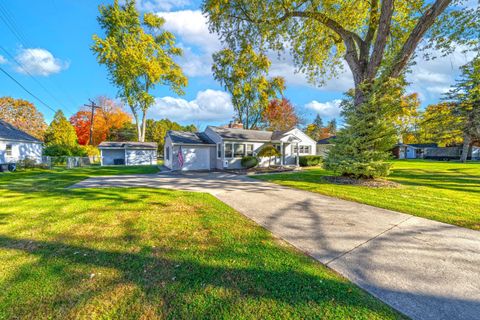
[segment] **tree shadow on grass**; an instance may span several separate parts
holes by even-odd
[[[124,316],[138,316],[144,312],[146,302],[154,311],[155,315],[170,318],[220,318],[233,315],[251,318],[280,316],[286,312],[292,316],[315,317],[337,317],[344,312],[362,318],[373,316],[381,318],[399,317],[395,313],[346,281],[333,276],[323,276],[289,268],[278,268],[243,266],[228,263],[230,256],[224,261],[222,255],[225,249],[209,253],[216,263],[198,260],[180,250],[170,248],[144,249],[137,253],[101,250],[63,243],[12,238],[0,235],[0,248],[25,252],[36,257],[35,262],[24,266],[2,285],[4,297],[0,302],[6,303],[5,316],[27,316],[55,317],[76,316],[80,311],[79,306],[106,295],[108,300],[119,299],[113,295],[109,297],[119,286],[134,286],[138,292],[120,299],[119,305],[125,304]],[[8,294],[17,294],[24,283],[32,281],[36,276],[38,288],[51,286],[46,279],[53,277],[62,283],[60,292],[38,292],[27,299],[22,306],[16,301],[8,301]],[[91,279],[85,271],[106,268],[116,271],[116,275],[101,285],[95,285],[96,280],[101,283],[101,274]],[[42,270],[43,276],[38,278],[38,269]],[[119,307],[110,305],[112,309]]]

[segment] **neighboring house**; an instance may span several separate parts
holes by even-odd
[[[319,155],[324,157],[328,155],[329,152],[331,147],[334,145],[333,142],[336,137],[337,136],[333,136],[317,141],[316,151],[316,155]]]
[[[280,151],[281,156],[271,160],[278,165],[298,165],[298,157],[304,155],[316,155],[316,142],[296,127],[285,131],[272,131],[250,130],[243,129],[237,124],[225,127],[208,126],[204,132],[191,132],[169,131],[165,137],[164,156],[164,165],[173,170],[204,170],[227,169],[242,169],[241,160],[244,156],[254,156],[267,144],[273,145]],[[268,158],[262,158],[259,165],[264,166],[268,164]]]
[[[430,148],[438,148],[438,145],[436,143],[418,144],[403,144],[403,143],[395,146],[392,151],[394,155],[397,159],[419,159],[424,158],[426,150]]]
[[[101,165],[155,165],[157,162],[157,143],[151,142],[112,142],[102,142],[98,147],[101,153]]]
[[[11,163],[26,159],[28,158],[37,162],[41,162],[43,147],[43,143],[25,132],[2,120],[0,120],[0,164]]]

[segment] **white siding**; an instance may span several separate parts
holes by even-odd
[[[210,170],[211,168],[210,163],[211,149],[215,149],[207,146],[182,145],[181,148],[184,161],[183,167],[179,168],[178,157],[178,153],[180,149],[180,146],[175,146],[173,154],[173,164],[174,170],[180,170],[184,171],[193,170]]]
[[[43,149],[43,145],[40,143],[24,142],[18,141],[0,140],[0,163],[5,163],[14,162],[28,158],[36,161],[40,163]],[[7,145],[11,145],[12,149],[12,154],[7,156],[6,152]]]
[[[164,150],[164,166],[165,166],[170,169],[173,169],[173,160],[172,162],[173,155],[173,151],[172,142],[170,138],[170,137],[167,136],[165,139]]]
[[[156,149],[152,150],[153,149],[127,149],[126,152],[126,165],[152,165],[156,164]]]

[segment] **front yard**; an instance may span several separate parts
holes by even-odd
[[[95,189],[65,189],[65,187],[92,175],[152,173],[157,169],[149,167],[105,168],[18,172],[13,174],[0,174],[0,319],[66,319],[71,318],[136,319],[171,318],[180,319],[229,318],[237,319],[280,318],[393,319],[403,317],[391,309],[333,272],[273,237],[269,233],[210,195],[158,189],[127,189],[117,188]],[[301,174],[315,176],[315,170]]]
[[[480,163],[468,163],[410,160],[401,160],[393,162],[393,173],[387,178],[402,185],[398,188],[376,188],[361,186],[331,184],[323,178],[333,174],[318,167],[295,173],[258,176],[254,178],[270,181],[283,185],[359,202],[379,207],[407,213],[414,215],[476,230],[480,230]]]

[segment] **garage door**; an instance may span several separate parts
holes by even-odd
[[[184,157],[184,165],[182,170],[210,170],[210,152],[209,147],[187,147],[183,146],[182,149]]]

